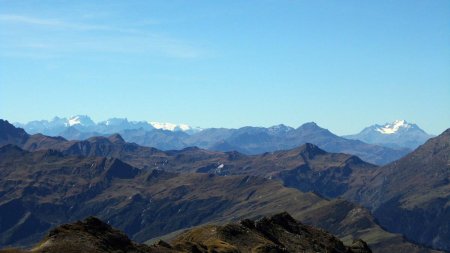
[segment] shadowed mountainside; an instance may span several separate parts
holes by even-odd
[[[92,215],[98,216],[123,230],[135,240],[140,242],[185,228],[196,226],[210,222],[222,223],[245,218],[252,218],[284,211],[291,213],[297,218],[314,225],[312,217],[320,213],[323,220],[328,220],[320,226],[347,240],[353,240],[357,234],[362,238],[375,238],[379,241],[394,238],[395,244],[379,244],[375,251],[381,252],[397,245],[412,252],[431,252],[426,249],[410,244],[399,235],[390,234],[379,227],[368,211],[360,212],[361,208],[343,200],[328,201],[312,193],[303,193],[297,190],[283,187],[278,181],[258,177],[241,175],[233,176],[218,176],[213,174],[195,173],[186,173],[182,174],[148,169],[137,169],[116,158],[69,156],[53,150],[29,152],[12,145],[7,145],[0,148],[0,218],[0,241],[2,245],[29,245],[36,242],[49,228],[62,223]],[[335,205],[340,205],[339,213],[331,211]],[[347,225],[347,230],[341,229]]]
[[[282,180],[286,186],[293,187],[305,192],[312,191],[327,197],[336,197],[341,195],[349,189],[354,189],[358,184],[363,184],[365,171],[374,169],[376,166],[364,162],[357,157],[345,154],[338,154],[328,153],[311,144],[306,144],[295,149],[250,156],[235,152],[220,152],[204,150],[197,148],[188,148],[177,151],[162,151],[125,142],[118,134],[107,137],[93,137],[83,141],[67,141],[61,138],[49,137],[42,135],[32,135],[24,140],[9,142],[18,145],[27,150],[31,151],[51,149],[57,150],[66,155],[77,155],[87,157],[114,157],[122,160],[137,168],[146,169],[158,169],[172,172],[189,173],[194,172],[221,175],[249,175]],[[15,139],[8,136],[8,140]],[[22,130],[16,128],[17,132]],[[13,132],[12,136],[17,136]]]
[[[379,222],[391,231],[402,233],[413,240],[439,248],[450,250],[450,144],[450,128],[440,135],[431,139],[407,156],[386,166],[369,171],[369,179],[366,184],[354,191],[345,194],[348,199],[355,200],[372,209]]]
[[[302,204],[305,196],[315,196],[315,202],[300,210],[294,209],[290,200],[276,195],[252,203],[260,207],[245,206],[256,195],[249,190],[248,195],[241,196],[240,188],[234,189],[231,180],[255,182],[254,187],[261,191],[284,192],[286,188],[270,179],[280,179],[285,185],[304,191],[313,191],[328,197],[344,196],[354,199],[363,193],[359,189],[370,182],[376,167],[353,156],[342,154],[329,154],[311,143],[295,149],[252,156],[243,155],[237,152],[217,152],[191,148],[178,151],[162,151],[125,142],[119,134],[108,137],[95,137],[85,141],[68,141],[62,138],[49,137],[42,135],[28,135],[20,129],[8,127],[8,131],[0,132],[0,145],[12,143],[36,152],[29,153],[14,146],[4,146],[0,151],[2,166],[2,187],[0,191],[0,211],[15,218],[3,221],[2,244],[10,244],[19,237],[25,238],[20,243],[32,242],[41,233],[50,227],[72,219],[80,219],[89,215],[112,218],[114,212],[117,225],[135,238],[141,241],[189,226],[196,226],[205,222],[234,220],[238,217],[257,216],[274,210],[291,212],[296,218],[308,217],[307,224],[310,220],[349,241],[359,235],[373,245],[375,251],[394,247],[410,250],[405,252],[427,252],[427,250],[407,243],[401,236],[388,233],[382,230],[367,211],[360,212],[357,206],[341,200],[326,201],[313,194],[304,194],[298,198]],[[167,227],[159,227],[140,233],[140,226],[150,226],[142,219],[131,221],[120,221],[119,217],[125,214],[129,217],[145,215],[131,212],[135,201],[139,202],[138,208],[144,208],[146,201],[155,205],[163,203],[180,220]],[[176,199],[181,197],[182,205],[190,206],[193,210],[202,206],[203,197],[211,201],[210,211],[202,219],[179,215]],[[168,190],[169,194],[162,197],[161,203],[152,199],[153,194],[165,192],[146,186],[150,183]],[[226,214],[219,212],[223,198],[233,200],[233,205],[225,205],[224,209],[243,208]],[[217,188],[221,198],[216,198],[195,192],[202,190],[212,194]],[[49,218],[52,209],[57,213],[56,218]],[[348,214],[358,213],[357,219]],[[340,212],[336,212],[335,205],[340,207]],[[188,185],[203,186],[198,189]],[[166,208],[155,212],[167,212]],[[315,219],[319,213],[322,220]],[[153,180],[143,180],[146,176]],[[54,185],[58,182],[65,182],[59,185]],[[201,202],[195,202],[200,196]],[[229,196],[233,191],[236,196]]]

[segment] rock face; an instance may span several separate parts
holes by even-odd
[[[70,224],[63,225],[51,230],[39,245],[38,245],[31,250],[33,252],[91,252],[95,253],[106,252],[134,252],[138,253],[151,252],[150,247],[134,243],[123,233],[118,230],[114,229],[109,225],[94,217],[90,217],[82,221],[80,221]]]
[[[73,223],[59,226],[49,231],[42,241],[30,249],[29,251],[16,249],[0,250],[1,253],[11,253],[15,252],[20,253],[32,252],[41,253],[82,253],[87,252],[91,253],[122,252],[144,253],[159,252],[175,252],[170,249],[158,246],[149,246],[142,244],[138,244],[132,241],[122,232],[114,228],[100,220],[94,217],[89,217],[82,221],[78,221]]]
[[[22,146],[27,140],[29,136],[23,129],[14,127],[13,125],[9,124],[9,122],[4,120],[0,119],[0,146],[9,144],[13,144],[18,146]]]
[[[368,253],[372,252],[365,242],[360,240],[356,241],[350,246],[346,246],[337,238],[323,230],[302,224],[294,219],[287,213],[281,213],[269,217],[265,217],[256,221],[248,220],[244,220],[237,224],[229,224],[222,226],[206,226],[190,230],[180,235],[173,240],[176,249],[196,248],[201,252],[240,252],[244,253],[259,252],[263,253],[274,252],[340,252],[345,253],[355,252]]]
[[[179,249],[194,248],[199,250],[199,252],[240,252],[244,253],[257,252],[346,252],[356,252],[367,253],[372,252],[364,241],[359,240],[354,242],[351,246],[345,246],[339,239],[324,231],[298,222],[287,213],[281,213],[269,217],[265,217],[256,221],[248,220],[243,220],[238,224],[229,224],[222,226],[216,226],[210,225],[190,230],[178,236],[172,241],[175,248]]]
[[[216,252],[240,252],[244,253],[257,252],[261,253],[280,252],[288,253],[303,252],[370,253],[372,252],[365,242],[361,240],[356,240],[350,246],[346,246],[336,237],[322,230],[302,224],[294,219],[286,212],[269,217],[265,217],[255,222],[251,220],[244,220],[237,224],[229,224],[221,226],[208,225],[186,231],[174,239],[170,244],[162,241],[150,246],[132,242],[125,234],[96,218],[92,217],[70,224],[63,225],[51,230],[43,240],[29,251],[39,253],[57,253],[62,252],[69,253],[88,252],[92,253],[117,252],[149,253],[154,252],[197,252],[201,253]],[[1,253],[14,252],[14,250],[0,250]]]

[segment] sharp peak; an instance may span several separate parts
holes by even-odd
[[[397,119],[392,122],[390,123],[408,123],[406,120],[402,119]]]
[[[113,134],[108,137],[108,140],[112,142],[113,143],[123,143],[121,144],[125,143],[125,141],[121,135],[117,133]]]
[[[311,159],[317,155],[321,155],[326,154],[328,153],[316,145],[314,144],[308,143],[306,143],[302,145],[292,149],[283,151],[277,151],[287,154],[304,156],[307,157],[309,159]]]
[[[416,124],[410,123],[405,120],[393,120],[395,121],[388,123],[383,124],[385,125],[380,125],[376,124],[369,127],[369,129],[373,129],[378,132],[382,134],[388,134],[386,135],[394,134],[405,129],[417,129],[421,130]]]
[[[84,115],[80,114],[78,115],[74,115],[69,117],[67,120],[80,119],[87,119],[85,120],[91,121],[95,123],[89,115]]]
[[[267,218],[274,220],[281,220],[296,221],[288,212],[284,211],[285,212],[278,213],[270,216]]]
[[[386,122],[383,124],[375,124],[372,126],[386,126],[403,125],[407,126],[408,125],[417,125],[413,123],[403,119],[397,119],[395,120],[394,120],[390,122]]]
[[[301,152],[310,152],[312,151],[316,153],[328,153],[316,145],[311,143],[306,143],[304,144],[298,148]]]
[[[297,128],[300,129],[325,129],[321,127],[317,124],[318,123],[311,121],[313,122],[307,122],[303,124],[299,127]]]
[[[28,135],[24,129],[19,127],[14,126],[14,125],[7,120],[0,119],[0,129],[3,131],[0,131],[0,135],[4,130],[5,132],[9,131],[13,131],[17,133],[23,134],[24,135]]]
[[[0,120],[0,126],[6,126],[15,128],[20,129],[20,128],[15,127],[12,123],[7,120],[1,119]]]
[[[314,126],[318,126],[316,122],[312,121],[310,122],[306,122],[303,124],[301,125],[304,126],[310,125]]]

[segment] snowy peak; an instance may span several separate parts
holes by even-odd
[[[171,123],[151,122],[148,123],[154,127],[154,128],[163,130],[174,131],[178,128],[178,125]]]
[[[150,125],[157,129],[170,131],[174,131],[193,132],[198,132],[202,130],[201,128],[195,127],[196,128],[189,126],[191,125],[184,124],[164,123],[160,122],[156,122],[152,121],[153,122],[149,122]]]
[[[270,130],[268,131],[277,132],[288,132],[292,130],[293,130],[295,129],[289,126],[287,126],[283,124],[279,124],[279,125],[272,126],[268,128]]]
[[[433,136],[428,134],[418,126],[416,124],[410,123],[404,120],[395,120],[394,122],[381,125],[376,124],[366,128],[358,134],[343,136],[348,139],[353,139],[360,140],[367,143],[385,146],[387,147],[399,149],[404,148],[411,149],[415,149]]]
[[[69,118],[66,123],[66,126],[73,126],[77,125],[82,126],[91,126],[95,125],[95,124],[89,116],[85,115],[77,115]]]
[[[107,135],[116,133],[120,133],[126,130],[133,130],[140,129],[144,131],[154,131],[155,129],[166,130],[174,132],[184,132],[188,134],[192,134],[202,131],[203,129],[196,127],[192,127],[186,124],[180,124],[140,121],[130,121],[126,118],[112,118],[96,123],[88,115],[77,115],[67,118],[54,117],[52,120],[38,120],[29,122],[25,124],[19,123],[14,123],[17,127],[21,127],[31,134],[41,133],[46,135],[55,136],[64,136],[69,139],[76,139],[94,135]],[[81,132],[87,134],[82,137],[75,137],[72,135],[68,135],[69,129],[78,133]]]
[[[387,123],[383,126],[379,127],[378,126],[375,130],[383,134],[394,134],[401,130],[408,129],[412,127],[412,125],[408,123],[404,120],[395,120],[395,121],[391,123]]]
[[[287,126],[283,124],[278,124],[280,125],[275,125],[268,128],[269,133],[276,134],[283,134],[288,132],[294,130],[294,128]]]
[[[114,126],[121,125],[125,125],[129,123],[127,119],[125,118],[111,118],[103,122],[98,123],[101,124],[103,124],[107,126]]]

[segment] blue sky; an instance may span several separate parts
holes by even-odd
[[[88,113],[96,122],[111,117],[126,117],[132,120],[146,120],[184,123],[204,127],[270,126],[281,123],[296,127],[305,122],[314,121],[338,134],[354,133],[369,125],[401,119],[417,123],[428,132],[438,134],[450,126],[450,0],[418,1],[277,1],[273,0],[245,1],[55,1],[0,0],[0,118],[19,122]]]

